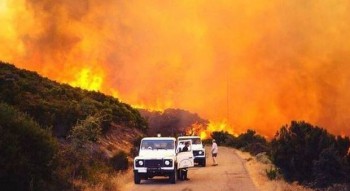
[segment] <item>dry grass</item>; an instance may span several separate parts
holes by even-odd
[[[293,183],[291,184],[286,182],[280,177],[279,177],[275,180],[269,180],[269,179],[266,174],[266,170],[269,170],[276,167],[273,164],[269,163],[263,163],[257,160],[256,157],[251,156],[249,153],[237,150],[236,152],[240,157],[246,161],[245,164],[244,164],[257,189],[263,191],[312,191],[312,189],[303,187],[303,186],[296,184],[298,183]]]
[[[130,181],[132,178],[132,171],[130,170],[122,173],[117,173],[111,176],[103,175],[104,177],[100,184],[93,186],[87,187],[82,190],[87,191],[122,191],[126,190],[125,187]]]

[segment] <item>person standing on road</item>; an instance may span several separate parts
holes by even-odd
[[[187,168],[183,168],[182,170],[181,168],[180,180],[186,180],[186,181],[190,179],[187,177],[188,168],[187,170]],[[181,152],[188,152],[189,150],[189,142],[186,142],[184,147],[182,148]]]
[[[211,150],[213,161],[213,166],[219,165],[218,164],[216,160],[216,159],[218,152],[218,147],[216,142],[214,138],[212,141],[212,146]]]

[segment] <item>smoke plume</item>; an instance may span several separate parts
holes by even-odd
[[[193,0],[179,1],[157,0],[148,1],[94,0],[77,1],[67,0],[0,0],[0,59],[13,63],[19,67],[33,70],[52,79],[87,89],[99,91],[112,95],[135,106],[154,109],[181,108],[197,113],[201,116],[212,121],[224,121],[237,133],[244,132],[248,127],[268,136],[273,136],[278,128],[292,120],[304,120],[326,128],[333,133],[349,135],[350,77],[350,2],[346,0],[325,0],[321,1],[245,0],[225,1]]]

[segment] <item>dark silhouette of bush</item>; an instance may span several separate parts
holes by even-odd
[[[255,155],[262,152],[268,152],[270,148],[265,138],[259,135],[253,130],[248,129],[246,132],[241,134],[230,143],[233,147],[249,152],[254,155]]]
[[[150,136],[156,136],[159,132],[163,136],[175,136],[196,133],[198,133],[198,129],[191,128],[192,125],[196,124],[196,126],[206,126],[210,122],[203,119],[195,113],[192,113],[188,111],[180,109],[166,109],[162,112],[156,111],[151,111],[143,109],[139,109],[139,111],[144,118],[148,121],[149,127],[146,133]]]
[[[216,131],[211,134],[211,137],[216,140],[219,145],[224,145],[229,146],[249,152],[254,155],[255,155],[262,152],[269,152],[270,150],[269,145],[265,138],[259,135],[253,130],[248,129],[247,132],[241,134],[237,137],[235,137],[227,132],[225,131]]]
[[[127,153],[123,152],[125,151],[121,151],[119,152],[114,156],[110,159],[111,163],[111,166],[112,164],[114,170],[120,171],[127,170],[129,166],[128,160]]]
[[[332,147],[325,149],[320,153],[319,158],[318,160],[313,161],[313,164],[312,168],[314,182],[316,187],[324,187],[337,183],[342,183],[342,182],[346,177],[345,167],[343,164],[338,152]]]
[[[216,139],[215,140],[218,145],[227,145],[234,139],[233,135],[230,134],[226,131],[215,131],[211,133],[211,134],[212,139]]]
[[[50,133],[43,129],[28,116],[18,111],[14,108],[4,103],[0,103],[0,188],[3,190],[50,190],[57,189],[61,182],[56,182],[52,177],[54,171],[56,167],[54,161],[54,157],[57,152],[57,143],[55,139],[51,137]]]
[[[307,184],[313,184],[316,182],[315,186],[328,186],[334,183],[347,181],[344,175],[348,166],[344,159],[347,157],[345,150],[348,150],[350,143],[349,138],[336,137],[328,133],[326,130],[302,121],[300,122],[292,121],[290,125],[283,126],[277,133],[271,142],[271,156],[273,161],[281,170],[286,179],[290,181],[298,181]],[[331,178],[326,181],[323,179],[330,176],[325,176],[326,173],[332,173]],[[337,169],[337,173],[336,173],[329,169]],[[322,166],[327,164],[327,167]],[[319,181],[324,181],[323,184]]]

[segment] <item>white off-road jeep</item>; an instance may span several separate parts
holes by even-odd
[[[192,142],[192,146],[194,158],[194,162],[204,167],[206,166],[206,154],[205,149],[203,145],[200,137],[198,136],[182,136],[178,137],[178,142],[184,140],[191,140]]]
[[[178,152],[177,150],[176,139],[172,137],[148,137],[142,139],[140,146],[139,154],[134,160],[134,180],[135,184],[140,184],[142,179],[146,180],[155,176],[164,176],[169,177],[169,182],[175,184],[179,173],[180,173],[182,168],[194,167],[194,159],[192,151],[192,146],[190,141],[190,146],[188,152]]]

